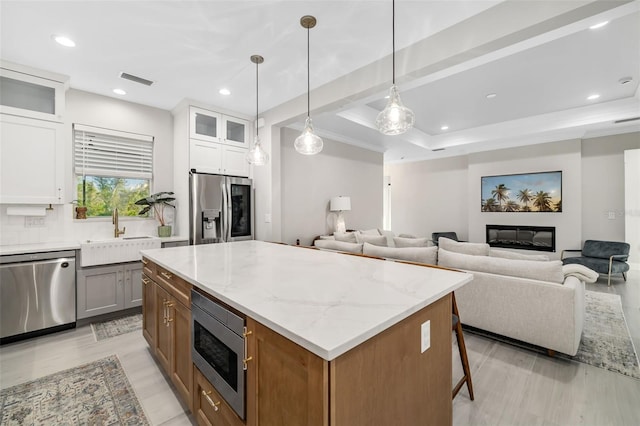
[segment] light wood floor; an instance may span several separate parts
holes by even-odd
[[[571,361],[555,358],[465,332],[465,339],[472,372],[475,396],[475,401],[470,401],[464,386],[453,403],[453,425],[640,425],[640,381],[595,367]],[[179,401],[167,379],[149,353],[147,343],[138,332],[95,342],[89,325],[77,329],[0,347],[0,387],[4,388],[96,360],[111,354],[117,355],[151,425],[178,426],[195,424]],[[640,271],[630,271],[626,285],[620,278],[608,289],[604,279],[587,287],[591,290],[615,293],[622,296],[624,311],[636,348],[640,348]],[[459,358],[454,351],[454,382],[462,375]]]

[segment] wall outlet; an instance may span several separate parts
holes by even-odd
[[[421,325],[421,353],[423,353],[428,349],[430,348],[430,321],[431,320],[427,321]]]
[[[26,216],[25,219],[25,228],[32,228],[45,227],[45,217],[33,216]]]
[[[616,212],[614,211],[608,211],[608,219],[611,220],[615,220],[616,218]]]

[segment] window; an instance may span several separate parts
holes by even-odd
[[[149,196],[153,173],[153,137],[74,124],[74,167],[77,185],[77,205],[87,206],[87,217],[111,216],[114,208],[118,208],[120,216],[137,216],[142,207],[134,205],[137,200]]]

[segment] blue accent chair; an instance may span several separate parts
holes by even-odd
[[[608,286],[610,286],[611,273],[621,273],[626,282],[626,273],[630,268],[627,262],[630,249],[630,244],[623,242],[604,241],[592,240],[586,240],[582,250],[563,250],[561,254],[561,259],[564,264],[581,264],[601,274],[607,274],[608,278]],[[582,256],[564,258],[564,252],[581,252]]]

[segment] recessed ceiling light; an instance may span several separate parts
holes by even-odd
[[[448,130],[449,128],[449,126],[445,125],[444,124],[441,128],[441,130]]]
[[[59,44],[66,47],[75,47],[75,42],[69,38],[64,36],[57,35],[53,35],[52,38]]]
[[[593,94],[589,96],[588,95],[587,100],[594,100],[599,98],[601,96],[598,94]]]
[[[126,91],[122,90],[124,89],[115,88],[117,89],[113,89],[113,91],[115,94],[122,95],[126,95]]]
[[[589,28],[593,30],[594,29],[598,29],[603,27],[608,24],[609,21],[605,21],[591,26]]]
[[[492,99],[496,97],[498,95],[494,93],[489,93],[491,94],[487,94],[486,97],[488,99]]]
[[[618,82],[623,85],[626,84],[630,83],[633,79],[632,77],[628,76],[629,77],[624,77],[619,79]]]
[[[227,96],[231,94],[230,90],[226,88],[223,88],[219,90],[219,92],[222,96],[223,95]]]

